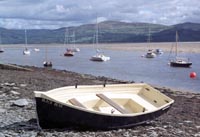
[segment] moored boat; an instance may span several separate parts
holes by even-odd
[[[94,61],[98,61],[101,62],[110,60],[110,57],[105,56],[104,54],[99,53],[97,54],[93,56],[92,56],[90,60]]]
[[[24,51],[23,50],[23,55],[30,55],[30,49],[29,51],[26,47]]]
[[[36,52],[39,52],[41,50],[38,48],[34,48],[35,53]]]
[[[140,84],[133,83],[135,84],[116,84],[106,85],[74,86],[64,87],[51,90],[46,92],[36,91],[34,92],[36,101],[36,105],[37,115],[38,121],[41,128],[64,128],[70,126],[78,126],[86,128],[95,129],[111,129],[126,128],[145,123],[150,121],[158,117],[169,110],[174,101],[162,93],[148,85],[144,83],[138,83]]]
[[[105,55],[104,54],[101,50],[97,49],[96,50],[96,54],[91,57],[90,59],[91,61],[95,61],[102,62],[110,60],[110,57]],[[98,39],[99,28],[97,18],[96,19],[96,33],[94,39],[95,37],[95,43],[96,41],[95,45],[98,46],[99,45],[98,41],[99,37]]]
[[[74,52],[71,50],[69,49],[68,48],[64,54],[64,56],[74,56]]]
[[[156,54],[152,51],[154,50],[148,50],[148,51],[145,55],[146,58],[155,58],[156,56]]]
[[[179,39],[178,41],[179,38],[177,30],[176,33],[176,37],[175,52],[175,58],[170,60],[170,66],[175,67],[187,67],[187,68],[191,67],[192,63],[189,58],[181,57],[178,56],[178,43]]]
[[[0,48],[0,53],[3,53],[4,51],[4,49],[2,48]]]
[[[44,67],[52,67],[53,65],[51,61],[44,61],[43,64]]]
[[[31,52],[27,47],[27,32],[25,28],[25,49],[23,51],[23,55],[30,55],[31,53]]]
[[[177,67],[187,67],[185,68],[191,67],[192,64],[193,63],[188,60],[190,59],[177,57],[175,59],[170,61],[170,66]]]
[[[161,49],[157,49],[153,52],[157,55],[162,55],[164,53]]]
[[[150,32],[150,28],[149,28],[148,41],[147,40],[149,48],[146,54],[145,55],[146,58],[155,58],[156,56],[156,55],[152,49],[150,47],[151,36]]]
[[[3,53],[4,51],[4,50],[1,46],[2,42],[1,35],[0,33],[0,53]]]

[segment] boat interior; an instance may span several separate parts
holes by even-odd
[[[83,109],[86,111],[92,111],[97,113],[114,114],[134,114],[155,111],[161,109],[168,106],[169,104],[173,103],[173,100],[157,90],[148,85],[143,83],[137,84],[120,84],[106,85],[105,87],[101,85],[89,86],[85,86],[65,87],[52,90],[45,92],[35,92],[36,96],[44,98],[55,101],[63,105],[67,105],[71,107],[74,107],[78,109]]]

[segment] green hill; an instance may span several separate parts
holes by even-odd
[[[149,33],[149,28],[151,33],[151,42],[167,42],[175,40],[175,32],[178,31],[180,36],[180,41],[200,41],[200,24],[196,23],[185,23],[169,26],[157,24],[141,23],[131,23],[112,21],[107,21],[99,23],[99,42],[102,43],[135,42],[147,42],[147,37]],[[64,36],[66,28],[61,28],[57,29],[33,29],[27,30],[27,35],[29,45],[30,44],[53,43],[64,43]],[[94,39],[95,30],[96,24],[86,24],[81,26],[73,27],[68,27],[69,35],[71,35],[75,32],[76,43],[92,43]],[[24,30],[14,29],[10,29],[0,28],[0,32],[3,44],[19,44],[24,43]]]

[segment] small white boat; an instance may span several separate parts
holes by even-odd
[[[100,53],[98,53],[90,58],[92,59],[90,60],[94,61],[98,61],[103,62],[101,61],[106,61],[110,60],[110,57],[108,57]]]
[[[135,84],[125,84],[97,85],[73,86],[63,87],[47,91],[48,92],[36,91],[34,92],[36,101],[36,105],[37,115],[38,121],[41,128],[64,128],[70,126],[78,126],[86,128],[99,129],[111,129],[126,128],[145,123],[150,121],[158,117],[169,110],[169,109],[174,102],[175,101],[152,87],[144,83],[138,83],[140,84],[133,83]]]
[[[41,50],[38,48],[34,48],[34,51],[39,52]]]
[[[161,49],[157,49],[153,52],[157,55],[162,55],[164,53]]]
[[[27,47],[27,32],[25,28],[25,50],[23,51],[23,55],[30,55],[31,53],[29,49]]]
[[[149,27],[148,40],[147,40],[149,48],[146,54],[145,55],[146,58],[155,58],[156,56],[156,55],[152,49],[150,48],[151,36],[150,29]]]
[[[31,53],[29,49],[28,51],[27,47],[23,52],[24,55],[30,55]]]
[[[109,56],[105,56],[102,51],[101,51],[98,49],[96,49],[96,55],[93,56],[89,59],[92,61],[97,61],[101,62],[110,60],[110,57]],[[96,41],[95,45],[97,48],[98,44],[98,30],[99,28],[97,18],[96,19],[96,33],[94,37],[95,39],[95,43]]]
[[[80,52],[80,49],[78,48],[72,48],[71,51],[76,52]]]
[[[148,50],[148,51],[145,56],[147,58],[155,58],[156,56],[156,54],[152,51],[154,50]]]

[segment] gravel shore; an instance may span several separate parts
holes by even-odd
[[[168,137],[200,137],[200,93],[195,93],[179,91],[174,91],[170,89],[165,87],[161,88],[155,87],[156,88],[168,96],[175,100],[175,102],[171,109],[168,112],[157,119],[147,124],[134,127],[135,128],[113,130],[107,131],[82,131],[74,127],[67,129],[60,129],[42,130],[38,128],[37,124],[35,103],[33,93],[34,90],[41,91],[46,91],[51,89],[65,86],[74,85],[77,83],[80,85],[103,84],[106,79],[108,83],[125,83],[125,81],[121,81],[107,78],[103,77],[96,77],[89,75],[80,74],[72,72],[57,70],[40,68],[28,67],[34,71],[24,71],[12,70],[0,69],[0,137],[11,137],[15,136],[28,137],[32,136],[33,137],[49,137],[66,136],[73,137],[78,136],[92,137],[96,136],[101,137],[116,137],[120,136],[131,137],[135,137],[139,136],[144,137],[161,137],[159,136]],[[23,102],[25,104],[20,106],[19,103]]]

